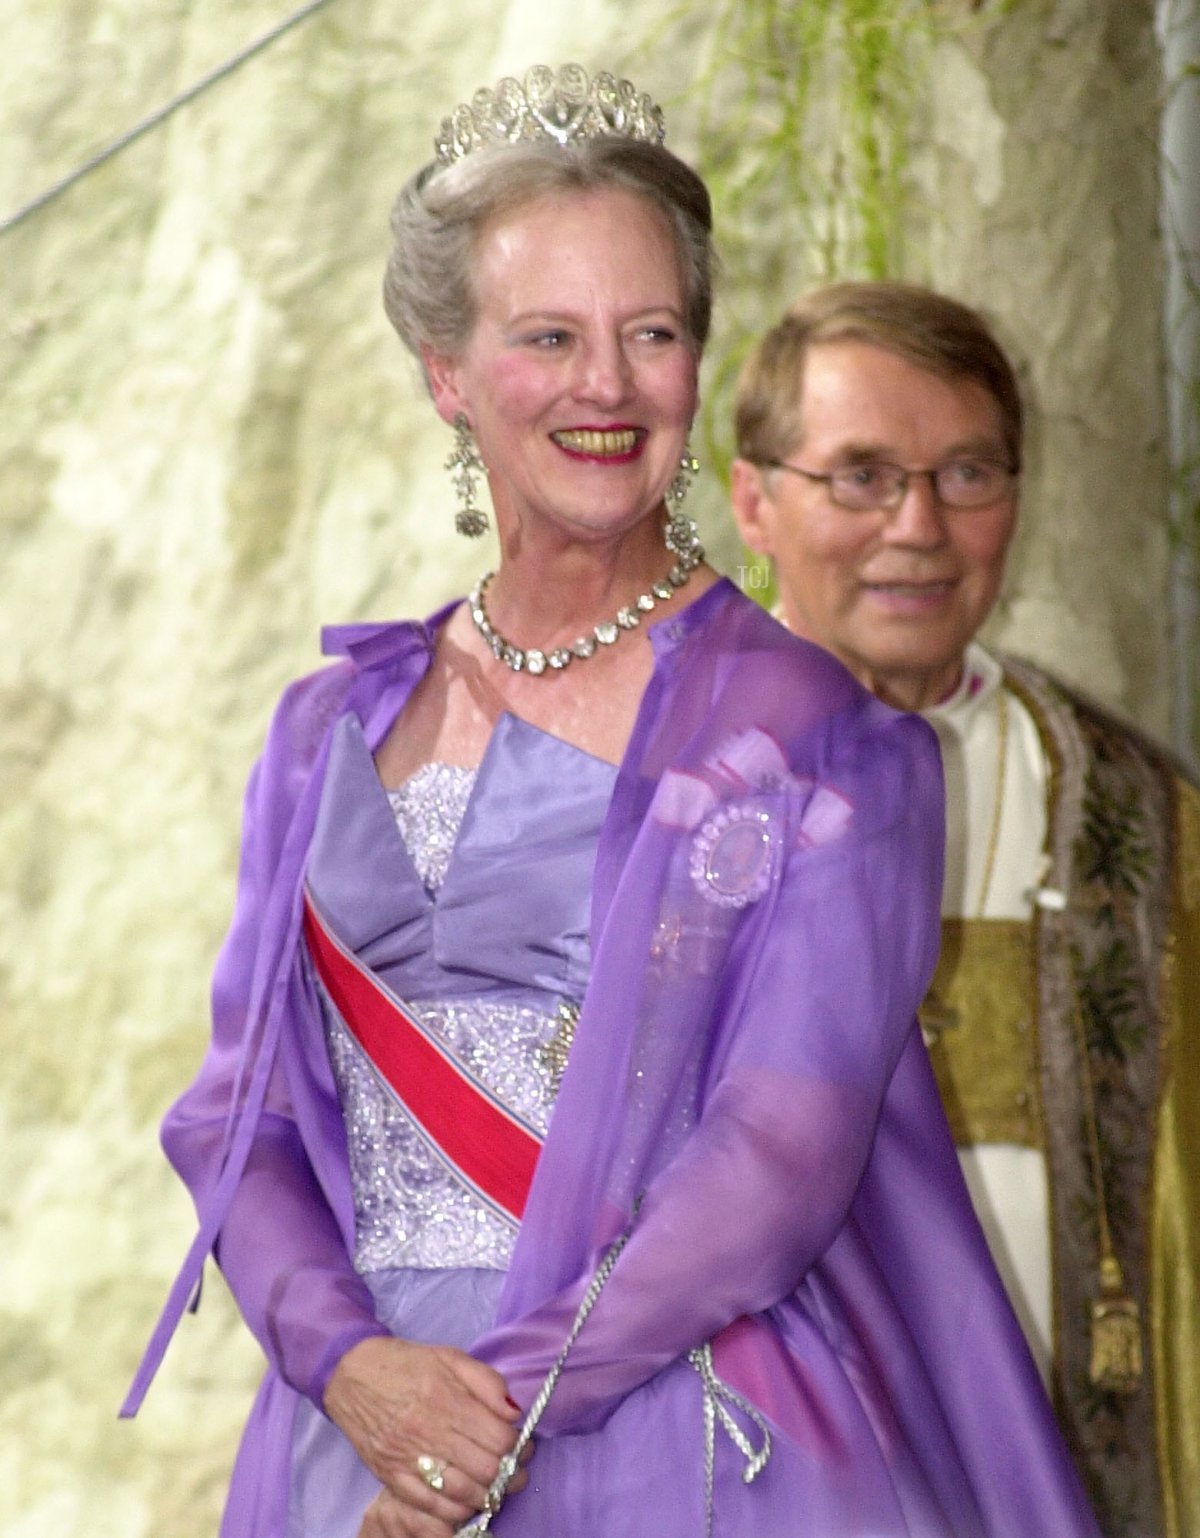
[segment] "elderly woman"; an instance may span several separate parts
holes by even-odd
[[[475,482],[486,472],[501,546],[497,570],[429,621],[329,631],[325,648],[343,658],[286,692],[250,786],[238,903],[216,978],[213,1044],[195,1083],[168,1115],[163,1141],[196,1198],[202,1225],[131,1401],[132,1408],[211,1247],[270,1364],[236,1466],[222,1532],[226,1538],[443,1538],[466,1525],[535,1538],[818,1535],[822,1538],[1092,1538],[1094,1530],[970,1209],[914,1020],[937,953],[942,804],[936,744],[926,726],[877,702],[831,657],[790,635],[708,568],[679,500],[693,465],[687,441],[710,310],[710,211],[700,180],[663,147],[660,113],[626,83],[568,68],[481,93],[444,126],[438,155],[399,196],[385,302],[456,439],[451,458],[464,533],[480,528]]]

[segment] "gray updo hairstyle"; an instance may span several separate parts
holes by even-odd
[[[483,148],[444,168],[431,164],[411,178],[398,195],[391,214],[393,241],[383,285],[384,309],[404,344],[418,357],[421,343],[450,356],[458,355],[469,339],[477,317],[471,267],[475,243],[487,222],[541,196],[616,187],[641,197],[667,217],[679,256],[687,329],[699,352],[704,346],[711,322],[714,257],[710,198],[702,180],[683,161],[661,146],[613,135],[579,142],[565,148],[545,139]]]

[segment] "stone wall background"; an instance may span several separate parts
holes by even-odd
[[[934,97],[923,276],[970,298],[993,316],[1003,340],[1020,364],[1030,416],[1029,469],[1021,532],[1010,561],[1006,597],[993,617],[992,633],[1001,643],[1053,666],[1125,715],[1166,736],[1173,722],[1167,603],[1170,561],[1165,498],[1168,479],[1162,327],[1164,256],[1160,239],[1158,122],[1163,88],[1151,3],[1106,4],[1065,0],[1055,5],[1019,6],[1005,21],[981,32],[971,48],[944,48],[934,69],[944,88]]]
[[[231,904],[240,792],[280,686],[316,663],[319,622],[424,612],[467,586],[487,556],[455,542],[442,460],[449,446],[378,306],[388,204],[449,104],[530,61],[637,62],[636,79],[670,105],[673,145],[689,152],[688,84],[707,42],[700,24],[667,52],[637,54],[659,17],[658,0],[576,0],[567,13],[523,0],[460,0],[440,7],[338,0],[0,241],[0,979],[0,1529],[11,1538],[202,1538],[215,1533],[224,1480],[260,1363],[213,1271],[198,1316],[187,1320],[137,1422],[118,1425],[114,1414],[193,1225],[189,1205],[155,1149],[155,1125],[204,1050],[207,977]],[[1027,0],[1018,7],[961,3],[973,27],[931,53],[927,104],[914,128],[908,276],[930,279],[987,308],[1024,366],[1034,420],[1024,526],[994,635],[1060,669],[1160,733],[1171,715],[1157,141],[1160,75],[1148,0]],[[265,0],[0,0],[0,217],[283,18],[291,7]],[[771,320],[804,275],[801,252],[772,290],[726,296],[740,328]],[[695,502],[718,564],[735,573],[740,561],[711,472]],[[730,320],[717,327],[712,359],[737,344]]]

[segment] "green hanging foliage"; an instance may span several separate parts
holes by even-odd
[[[911,169],[914,118],[928,89],[933,46],[939,37],[961,31],[979,7],[965,0],[677,0],[638,52],[657,58],[685,48],[698,59],[685,93],[667,104],[669,115],[695,125],[689,155],[712,191],[723,271],[717,334],[706,375],[699,444],[707,464],[726,480],[732,452],[732,402],[739,370],[755,336],[774,321],[789,298],[814,283],[838,277],[894,278],[903,272],[905,228],[914,193]],[[756,570],[755,594],[770,603],[774,590]]]
[[[718,333],[702,422],[705,458],[724,474],[729,462],[730,402],[739,369],[754,336],[775,319],[790,297],[817,282],[846,277],[891,278],[905,275],[905,236],[921,199],[912,165],[921,138],[923,106],[935,88],[935,46],[984,28],[1011,9],[1016,0],[717,0],[676,0],[645,47],[658,55],[685,44],[696,51],[695,73],[674,108],[695,127],[692,158],[713,194],[724,274]]]
[[[703,35],[698,71],[688,88],[687,105],[696,123],[696,162],[711,188],[720,218],[721,242],[735,300],[749,279],[769,289],[841,274],[882,277],[895,273],[900,263],[912,110],[925,79],[928,47],[938,28],[939,11],[926,0],[718,0],[714,6],[679,0],[665,16],[656,48],[669,44],[673,34]]]
[[[687,153],[713,192],[724,275],[713,346],[709,355],[697,445],[707,465],[726,481],[732,450],[732,401],[737,377],[751,343],[794,296],[816,282],[843,277],[902,277],[910,270],[905,236],[927,217],[915,168],[925,129],[925,105],[936,91],[938,45],[984,36],[1015,9],[1017,0],[674,0],[636,52],[644,58],[687,58],[686,83],[666,104],[671,122],[686,127]],[[1200,451],[1178,468],[1176,534],[1194,552],[1200,552],[1200,497],[1195,493]],[[1200,0],[1166,0],[1171,25],[1192,24]],[[750,585],[767,603],[774,597],[766,572],[749,565]],[[1199,66],[1192,60],[1165,89],[1191,88]],[[1200,422],[1200,381],[1185,383],[1193,420]],[[1200,291],[1192,284],[1184,324],[1193,325]]]
[[[715,6],[680,0],[664,19],[661,44],[700,27],[703,39],[697,74],[688,89],[687,109],[696,126],[694,160],[713,194],[724,273],[718,361],[707,388],[703,441],[708,461],[726,469],[730,396],[750,339],[773,319],[788,296],[817,281],[837,276],[886,277],[901,271],[912,115],[923,86],[936,13],[927,0],[717,0]]]

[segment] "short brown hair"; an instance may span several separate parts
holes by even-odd
[[[997,402],[1012,470],[1020,470],[1023,435],[1023,410],[1017,381],[1010,361],[981,315],[963,303],[921,286],[895,282],[846,281],[817,287],[800,297],[754,347],[741,372],[736,395],[735,417],[738,455],[758,465],[783,458],[800,444],[804,362],[811,345],[854,339],[880,347],[925,370],[949,380],[970,379],[985,388]]]

